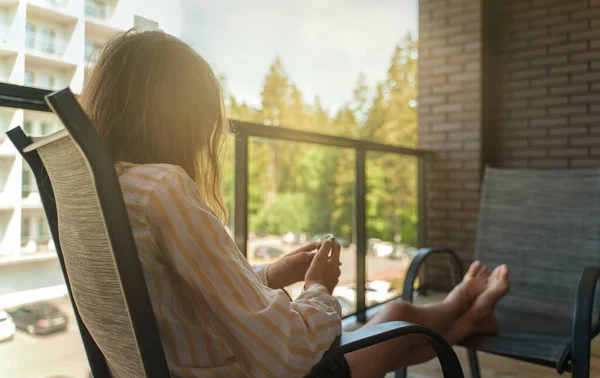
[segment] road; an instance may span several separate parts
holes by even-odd
[[[67,331],[47,336],[32,336],[18,330],[14,339],[0,344],[0,378],[88,378],[89,369],[79,333],[76,326],[74,316],[68,298],[60,298],[48,301],[57,305],[69,318],[69,326]],[[379,258],[367,257],[368,280],[383,279],[388,280],[403,277],[408,261],[391,260],[384,258]],[[343,250],[341,254],[342,268],[341,284],[349,283],[355,281],[355,251],[354,246]],[[253,240],[248,250],[253,251],[257,243],[265,243],[284,249],[287,253],[295,247],[281,245],[280,239],[266,240]],[[261,263],[269,261],[254,260],[250,255],[250,263]],[[302,285],[301,283],[294,291],[293,296],[298,295]]]
[[[14,339],[0,344],[0,377],[5,378],[88,378],[89,368],[81,340],[68,297],[50,300],[69,316],[69,328],[64,332],[43,336],[33,336],[20,331],[16,333]]]

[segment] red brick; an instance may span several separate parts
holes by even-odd
[[[567,64],[562,66],[552,67],[550,69],[550,75],[553,76],[559,74],[579,72],[583,72],[587,71],[588,65],[587,63],[569,63]]]
[[[552,157],[572,157],[587,156],[588,152],[587,148],[551,148],[548,154]]]
[[[586,23],[581,21],[583,21],[591,19],[598,19],[599,16],[600,18],[600,9],[587,9],[583,8],[583,10],[574,12],[571,14],[571,18],[573,21],[577,21],[581,24],[585,24]]]
[[[533,38],[529,40],[529,44],[533,47],[551,46],[560,45],[567,41],[567,34],[561,34],[549,36],[545,34],[538,37]]]
[[[587,93],[588,91],[588,85],[586,84],[572,84],[574,85],[560,86],[550,88],[550,93],[553,94],[578,94]]]
[[[557,5],[553,6],[549,9],[549,13],[551,14],[570,13],[568,12],[584,9],[587,7],[587,0],[567,0],[569,1],[564,1]]]
[[[571,135],[579,135],[586,134],[587,132],[587,128],[585,127],[572,127],[574,126],[568,127],[556,127],[551,129],[550,131],[550,135],[562,135],[566,136]]]
[[[587,51],[589,52],[584,52],[572,54],[570,56],[570,61],[574,62],[583,61],[587,60],[592,61],[600,59],[600,51]]]
[[[562,55],[552,56],[549,57],[545,56],[545,49],[543,57],[537,57],[533,59],[532,58],[530,63],[532,67],[547,66],[554,66],[563,64],[567,63],[568,60],[566,55]]]
[[[600,158],[582,158],[580,159],[570,159],[569,164],[570,162],[570,166],[575,167],[583,167],[600,166]]]
[[[598,31],[599,30],[595,30],[591,29],[592,30],[587,30],[570,33],[569,34],[569,40],[573,41],[582,40],[586,40],[592,38],[599,38]]]
[[[552,115],[579,114],[586,113],[587,111],[587,106],[585,105],[571,105],[573,106],[559,107],[551,107],[549,110],[549,114]]]
[[[544,158],[546,159],[532,159],[529,165],[533,168],[563,168],[568,166],[568,160],[564,159],[548,159]]]
[[[586,95],[578,95],[570,96],[570,103],[574,104],[581,103],[592,103],[597,102],[600,97],[600,95],[598,94],[588,94]]]
[[[568,141],[567,138],[561,137],[559,138],[551,138],[537,139],[533,139],[531,142],[533,147],[547,147],[566,146]]]
[[[572,43],[567,43],[556,46],[550,47],[548,48],[548,52],[551,54],[558,54],[587,51],[587,42],[574,42]]]
[[[539,117],[541,118],[536,118],[531,120],[531,123],[530,121],[532,127],[540,127],[557,126],[566,125],[568,121],[567,122],[567,117]]]
[[[546,150],[544,149],[527,149],[523,150],[515,150],[511,152],[511,156],[514,157],[524,157],[528,158],[539,157],[545,157],[546,155]]]
[[[531,100],[531,106],[535,107],[546,106],[554,106],[565,105],[568,103],[568,99],[565,95],[561,97],[551,97],[535,98]]]
[[[531,80],[531,85],[532,87],[543,86],[553,86],[557,85],[566,84],[568,83],[568,76],[560,76],[552,75],[550,76]]]
[[[591,72],[589,73],[573,74],[571,77],[572,82],[576,83],[580,82],[599,81],[600,81],[600,72]]]
[[[589,124],[593,123],[597,124],[600,123],[600,115],[582,115],[580,116],[572,116],[570,119],[570,123],[575,125],[580,124]]]
[[[587,136],[585,137],[574,137],[569,140],[570,144],[574,146],[582,145],[591,146],[593,145],[600,146],[600,137],[595,137]]]
[[[438,105],[433,107],[433,113],[455,113],[460,112],[464,109],[462,104],[445,104],[443,105]]]

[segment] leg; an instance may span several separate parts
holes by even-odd
[[[445,301],[439,304],[425,307],[417,307],[405,302],[392,302],[366,325],[390,321],[401,320],[420,324],[426,327],[431,328],[442,334],[451,345],[455,344],[473,333],[484,333],[495,332],[496,326],[493,310],[498,300],[508,292],[508,270],[504,265],[495,270],[488,285],[483,294],[479,295],[467,312],[460,314],[464,304],[460,301],[461,293],[451,293]],[[425,341],[421,336],[407,336],[388,341],[360,350],[347,354],[346,357],[351,368],[353,378],[368,377],[382,377],[388,372],[407,366],[429,360],[435,355],[429,346],[424,345]],[[459,319],[452,321],[439,319],[445,318],[452,319]],[[460,305],[455,305],[453,301],[459,301]]]

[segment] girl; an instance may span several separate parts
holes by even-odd
[[[103,50],[85,88],[82,103],[114,158],[170,369],[174,377],[302,377],[318,362],[341,331],[341,307],[332,294],[340,273],[340,245],[333,237],[326,240],[316,252],[317,244],[307,245],[271,265],[252,268],[240,253],[224,227],[225,208],[222,196],[218,159],[219,149],[228,129],[219,82],[206,61],[180,40],[159,31],[129,31],[112,39]],[[494,333],[496,328],[493,313],[496,302],[508,291],[508,270],[503,264],[492,273],[476,261],[470,268],[462,284],[455,288],[442,303],[421,307],[398,301],[391,302],[366,325],[398,320],[416,322],[435,330],[453,344],[474,333]],[[327,377],[380,377],[397,368],[424,361],[435,356],[421,338],[413,336],[396,339],[354,352],[331,364]],[[306,290],[292,302],[280,288],[304,280]]]

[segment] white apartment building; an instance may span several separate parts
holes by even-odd
[[[59,89],[69,86],[73,92],[80,93],[83,88],[86,78],[95,61],[95,54],[112,35],[135,26],[148,29],[161,29],[176,36],[180,36],[181,12],[179,0],[0,0],[0,82],[50,89]],[[0,108],[0,275],[2,275],[2,266],[56,258],[53,245],[33,175],[5,135],[5,131],[17,126],[22,126],[27,134],[40,136],[50,134],[61,127],[54,114],[16,109]],[[0,296],[6,293],[0,286]]]

